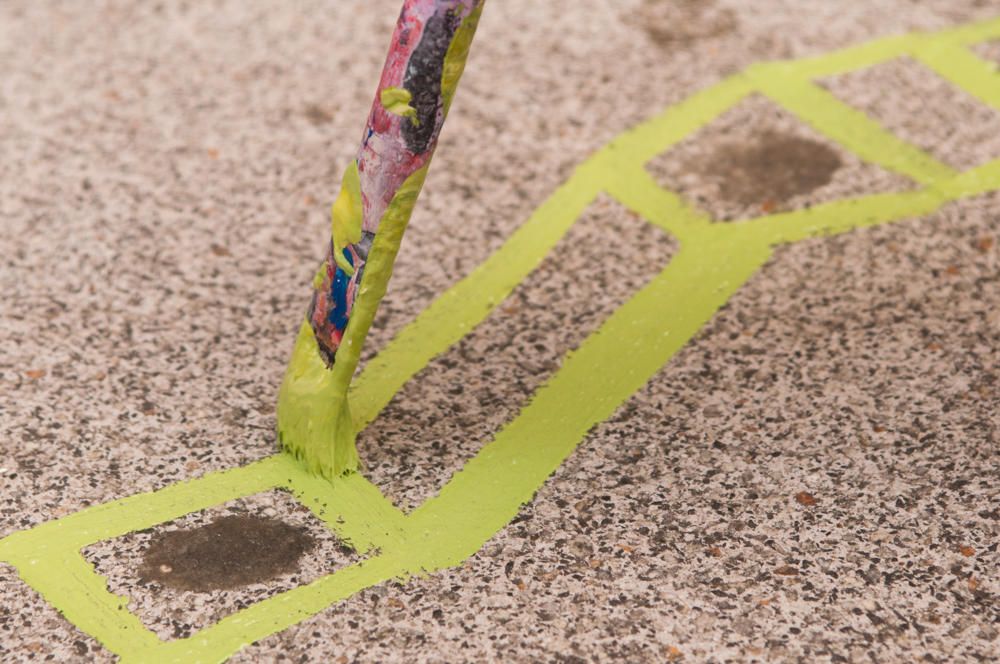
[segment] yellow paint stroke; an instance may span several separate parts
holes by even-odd
[[[383,89],[380,95],[380,102],[384,109],[389,113],[403,117],[409,118],[416,125],[420,125],[417,116],[417,110],[411,105],[412,99],[412,95],[408,89],[397,87],[388,87]]]
[[[349,245],[357,243],[361,240],[363,217],[360,178],[357,160],[352,160],[344,173],[340,191],[331,209],[331,235],[334,246],[333,254],[338,266],[348,275],[354,275],[354,267],[346,258],[343,253],[344,249]]]
[[[454,97],[459,80],[464,72],[472,41],[482,14],[484,3],[479,3],[461,22],[445,55],[442,69],[441,86],[441,94],[444,114],[447,115]]]
[[[366,266],[366,277],[362,283],[332,369],[328,369],[316,349],[314,333],[308,321],[303,321],[279,393],[277,414],[279,443],[298,458],[314,473],[333,479],[358,469],[358,455],[354,441],[356,432],[351,414],[349,388],[358,363],[363,342],[373,321],[378,305],[385,293],[409,218],[429,169],[429,162],[408,176],[394,195],[382,217]]]
[[[0,559],[15,565],[20,576],[77,626],[129,662],[220,662],[248,644],[281,631],[359,591],[389,579],[428,573],[461,563],[508,523],[583,439],[589,429],[609,416],[664,365],[770,257],[774,246],[930,214],[950,201],[1000,190],[1000,159],[959,174],[818,88],[812,80],[904,56],[916,58],[984,102],[998,108],[998,85],[991,68],[966,47],[1000,36],[1000,19],[932,35],[918,34],[885,39],[819,57],[757,66],[695,95],[613,140],[585,163],[491,257],[435,301],[392,340],[359,377],[348,394],[357,429],[369,425],[407,380],[477,326],[535,269],[601,191],[680,239],[681,252],[565,359],[560,370],[537,391],[530,403],[433,497],[406,516],[359,473],[332,484],[310,474],[289,456],[280,454],[246,466],[87,509],[0,540]],[[189,637],[163,642],[127,610],[127,598],[114,596],[79,551],[88,544],[148,527],[243,496],[279,487],[288,488],[332,530],[366,556],[361,562],[242,610]],[[752,92],[762,92],[847,149],[876,164],[911,177],[921,188],[901,193],[871,195],[732,223],[715,223],[676,194],[660,188],[644,169],[645,162],[704,126]]]

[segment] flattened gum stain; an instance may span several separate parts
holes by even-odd
[[[633,24],[641,26],[655,45],[664,49],[674,49],[677,45],[729,34],[736,30],[739,22],[730,8],[720,8],[715,0],[645,0],[633,16],[628,17]]]
[[[258,516],[235,515],[218,518],[206,525],[190,529],[166,532],[155,537],[146,551],[139,573],[141,582],[155,582],[175,589],[198,592],[230,589],[263,582],[297,570],[300,558],[315,546],[315,540],[306,530],[277,520]]]
[[[333,119],[332,113],[321,105],[313,103],[306,106],[303,113],[308,120],[315,125],[321,125],[330,123]]]
[[[764,131],[751,143],[727,143],[717,148],[698,168],[702,176],[719,182],[722,197],[729,201],[743,205],[764,205],[784,203],[795,197],[808,194],[830,183],[834,175],[843,165],[841,158],[829,145],[807,138],[773,131]]]

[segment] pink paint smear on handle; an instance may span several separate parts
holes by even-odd
[[[392,200],[406,180],[430,162],[447,112],[446,92],[442,85],[446,56],[464,20],[483,4],[483,0],[406,0],[398,20],[356,161],[361,199],[361,240],[342,244],[340,266],[333,241],[322,271],[322,281],[315,290],[308,317],[325,361],[332,365],[358,295],[365,266],[381,221]],[[404,103],[405,115],[389,110],[383,104],[383,92],[404,91],[411,98]],[[353,269],[353,274],[341,267],[345,259]]]

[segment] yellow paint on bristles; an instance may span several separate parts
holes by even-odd
[[[388,284],[403,235],[428,170],[429,163],[408,177],[400,187],[384,213],[365,268],[364,279],[332,367],[328,367],[320,355],[312,328],[308,321],[302,322],[279,394],[277,412],[277,428],[279,445],[304,463],[310,471],[331,480],[358,469],[359,460],[355,443],[356,431],[348,400],[348,390],[359,359],[362,346]]]

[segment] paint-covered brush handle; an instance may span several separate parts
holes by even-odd
[[[303,462],[312,471],[331,479],[356,469],[359,463],[347,392],[359,359],[361,349],[389,281],[402,237],[421,188],[446,115],[464,66],[484,0],[405,0],[357,157],[348,167],[332,211],[332,237],[329,254],[313,280],[314,292],[308,315],[301,327],[278,397],[277,430],[280,445]]]
[[[376,305],[385,289],[399,240],[418,195],[466,59],[484,0],[406,0],[397,24],[357,158],[348,167],[332,212],[332,238],[328,256],[313,282],[315,290],[308,314],[319,352],[327,365],[355,361],[367,329],[351,335],[352,350],[342,352],[349,322],[357,316],[356,306],[363,293],[365,302]],[[391,252],[390,260],[374,262],[374,251]],[[376,242],[382,232],[391,235],[382,242]],[[389,271],[373,275],[375,268]]]

